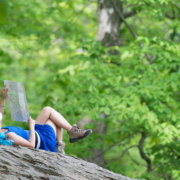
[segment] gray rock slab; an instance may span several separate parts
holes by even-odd
[[[43,180],[133,180],[123,176],[119,174],[114,173],[95,164],[88,162],[76,157],[40,150],[18,146],[6,146],[0,145],[0,179],[12,180],[34,180],[38,179]]]

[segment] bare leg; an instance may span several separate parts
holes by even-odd
[[[42,110],[38,116],[36,120],[36,124],[45,125],[49,118],[56,126],[57,127],[58,125],[58,128],[62,128],[66,130],[68,130],[67,131],[69,135],[69,139],[71,143],[74,143],[82,139],[87,137],[88,136],[92,133],[92,131],[91,129],[85,130],[80,129],[76,126],[78,125],[73,125],[73,127],[69,124],[63,116],[52,108],[50,107],[46,107],[42,109]],[[59,133],[57,138],[60,140],[62,140],[62,136],[60,136]],[[58,131],[60,131],[59,129]],[[62,131],[61,132],[62,134]],[[64,145],[63,146],[64,148]]]
[[[72,126],[70,125],[62,115],[52,108],[50,107],[44,107],[38,116],[36,120],[36,124],[38,124],[42,125],[46,124],[47,120],[49,119],[55,123],[59,128],[62,128],[68,131]]]
[[[57,132],[56,139],[57,141],[61,141],[62,143],[63,135],[63,128],[61,128],[57,126]]]
[[[56,141],[57,139],[56,146],[56,152],[59,153],[65,154],[64,150],[65,146],[65,142],[62,141],[63,135],[63,128],[61,128],[57,126],[56,125],[57,130]]]

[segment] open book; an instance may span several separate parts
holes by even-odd
[[[29,117],[29,113],[28,110],[26,97],[24,85],[21,83],[12,81],[4,80],[4,85],[6,85],[7,86],[5,87],[9,89],[7,95],[7,100],[11,115],[12,120],[17,121],[29,122],[28,121]]]

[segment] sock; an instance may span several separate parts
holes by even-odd
[[[59,142],[62,143],[62,141],[57,141],[56,144]]]

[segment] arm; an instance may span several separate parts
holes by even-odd
[[[6,86],[5,84],[2,90],[1,91],[0,107],[0,112],[2,115],[3,117],[4,111],[4,107],[2,106],[5,106],[5,101],[8,90],[8,88],[6,89],[5,90]],[[0,127],[1,129],[2,120],[0,122]],[[2,117],[2,119],[3,119],[3,118]]]
[[[4,100],[1,96],[0,103],[0,112],[2,115],[3,117],[4,111],[4,107],[3,107],[5,104],[5,98]],[[1,121],[2,123],[2,120]]]
[[[35,124],[35,120],[34,120],[30,117],[29,118],[29,119],[28,123],[29,121],[30,133],[29,142],[31,143],[33,148],[35,148],[35,129],[34,128]]]
[[[20,146],[35,148],[35,132],[34,128],[35,122],[30,116],[29,120],[30,134],[29,141],[28,141],[25,139],[12,132],[7,133],[7,136],[8,138],[13,140],[14,141],[14,145],[22,145]]]

